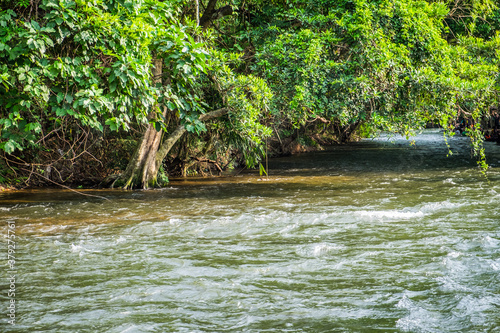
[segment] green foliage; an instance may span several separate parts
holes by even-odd
[[[272,93],[265,81],[261,78],[251,75],[244,75],[236,73],[232,68],[237,67],[241,61],[241,54],[222,51],[212,48],[209,65],[211,69],[209,73],[217,89],[221,99],[218,103],[214,101],[213,108],[225,106],[230,109],[227,118],[218,120],[218,124],[211,124],[212,129],[216,129],[219,133],[223,150],[235,149],[243,154],[247,166],[255,167],[260,159],[264,156],[264,139],[271,135],[271,129],[260,122],[267,116],[268,106],[272,98]]]
[[[500,10],[498,6],[498,2],[493,0],[457,0],[453,1],[447,1],[446,4],[449,11],[445,21],[453,36],[460,35],[466,35],[480,37],[486,39],[493,38],[500,27]]]
[[[58,127],[60,118],[71,117],[83,125],[102,131],[104,124],[115,130],[120,128],[127,129],[133,118],[144,122],[145,116],[156,100],[157,91],[151,83],[150,70],[151,56],[150,47],[155,36],[153,25],[155,21],[168,19],[170,15],[166,7],[153,2],[140,8],[141,13],[133,12],[128,3],[95,1],[66,1],[44,0],[39,4],[38,18],[21,16],[26,12],[17,13],[11,9],[0,12],[0,25],[5,27],[0,34],[1,83],[0,90],[0,101],[2,138],[0,148],[10,154],[14,149],[21,149],[32,144],[42,131],[48,132]]]
[[[264,166],[260,163],[259,164],[259,174],[261,178],[263,175],[268,176],[267,172]]]
[[[328,102],[328,95],[332,90],[327,75],[335,65],[334,61],[328,59],[329,46],[334,40],[329,32],[314,32],[309,29],[305,29],[295,33],[286,32],[278,36],[273,42],[265,43],[258,55],[258,69],[262,70],[264,75],[277,95],[272,106],[271,113],[276,116],[282,116],[288,120],[296,127],[303,125],[310,118],[321,115],[332,113],[332,109]]]
[[[154,123],[157,130],[169,131],[169,124],[162,111],[166,109],[170,119],[184,124],[188,132],[198,135],[206,131],[206,125],[198,119],[202,114],[224,106],[232,110],[220,128],[230,132],[251,159],[256,160],[264,136],[271,132],[259,122],[270,98],[270,93],[264,81],[256,76],[236,74],[231,66],[238,61],[239,56],[209,46],[212,37],[207,33],[202,42],[200,28],[191,20],[179,16],[183,1],[172,2],[148,1],[124,1],[41,0],[36,17],[17,7],[0,12],[0,26],[5,27],[0,34],[0,124],[1,134],[0,149],[9,154],[36,145],[41,137],[58,129],[69,117],[81,125],[101,132],[106,128],[112,131],[127,130],[132,126],[150,121]],[[161,78],[150,76],[153,59],[163,59],[163,73]],[[219,95],[215,99],[206,93]]]
[[[164,59],[165,64],[166,78],[167,83],[160,87],[161,91],[158,102],[166,106],[170,111],[174,111],[184,124],[189,132],[201,134],[206,128],[203,123],[199,121],[199,116],[205,112],[209,106],[201,99],[202,89],[202,85],[200,81],[200,75],[210,69],[209,60],[209,54],[204,44],[200,42],[196,42],[188,30],[197,28],[185,26],[178,24],[172,24],[165,27],[158,39],[154,44],[154,49],[158,58]]]
[[[169,183],[169,181],[168,176],[163,167],[163,165],[161,165],[160,168],[157,179],[157,184],[160,186],[162,186]]]
[[[9,155],[40,145],[44,138],[63,129],[68,143],[76,138],[75,132],[80,126],[98,133],[135,130],[139,133],[148,122],[168,133],[182,123],[191,136],[211,143],[220,152],[236,150],[242,153],[248,166],[257,166],[264,153],[264,139],[272,134],[270,128],[284,136],[292,136],[319,119],[322,131],[337,133],[359,130],[364,135],[372,135],[383,130],[409,135],[434,120],[449,130],[449,123],[458,116],[480,119],[492,104],[497,103],[500,84],[500,10],[495,0],[317,0],[265,1],[261,0],[218,2],[218,6],[229,4],[234,10],[234,14],[213,22],[214,29],[203,31],[196,25],[193,2],[183,0],[162,1],[150,0],[133,1],[113,0],[41,0],[37,2],[4,0],[0,16],[0,150]],[[470,130],[474,150],[483,162],[480,128]],[[222,108],[230,110],[225,116],[205,122],[200,121],[201,115]],[[158,58],[164,63],[161,77],[152,77],[152,66]],[[201,1],[200,9],[206,8],[207,1]]]
[[[362,123],[365,134],[384,130],[409,135],[430,121],[439,121],[445,126],[449,120],[457,117],[460,109],[477,118],[497,99],[498,87],[500,38],[498,34],[484,38],[462,34],[455,35],[455,43],[449,43],[446,35],[449,29],[446,24],[452,3],[408,0],[354,0],[350,1],[320,1],[306,2],[296,1],[294,8],[281,7],[281,15],[273,14],[273,25],[261,27],[255,35],[258,46],[256,70],[268,81],[276,97],[273,101],[272,114],[280,124],[290,123],[294,127],[302,126],[318,117],[325,118],[340,126]],[[469,10],[487,15],[498,15],[490,0],[486,0]],[[293,22],[293,26],[286,26],[283,17],[288,22]],[[489,28],[498,29],[493,23]]]

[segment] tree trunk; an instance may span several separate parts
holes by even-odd
[[[174,145],[182,136],[186,132],[186,128],[181,124],[175,129],[161,145],[157,152],[155,156],[155,165],[154,169],[158,170],[161,164]],[[228,113],[230,109],[226,108],[222,108],[205,114],[202,114],[199,118],[200,121],[205,121],[210,119],[219,117]]]
[[[162,131],[157,131],[154,124],[149,123],[146,130],[124,173],[119,178],[113,182],[112,187],[117,186],[121,186],[125,189],[129,189],[139,187],[146,189],[157,185],[157,177],[159,165],[155,161],[155,156],[161,141]],[[162,59],[154,59],[154,67],[152,70],[153,79],[155,83],[161,82],[162,66]]]
[[[157,177],[159,169],[163,161],[174,145],[182,136],[187,131],[183,124],[179,125],[160,146],[161,132],[157,132],[154,126],[150,124],[147,129],[139,146],[136,150],[123,175],[112,184],[123,182],[122,188],[126,189],[139,188],[147,189],[151,187],[158,186]],[[199,117],[199,121],[204,121],[224,115],[229,112],[229,108],[223,108],[204,114]]]
[[[216,9],[215,8],[218,0],[209,0],[206,8],[202,16],[199,21],[199,25],[201,26],[203,30],[207,29],[209,27],[210,23],[221,18],[225,16],[232,15],[233,11],[231,6],[229,5]]]
[[[186,131],[184,125],[179,125],[160,146],[162,135],[162,131],[156,131],[154,124],[149,124],[138,147],[128,165],[124,173],[117,178],[110,187],[120,186],[125,189],[138,188],[148,189],[159,185],[157,180],[158,172],[163,161],[176,142],[179,140]],[[197,22],[204,30],[209,26],[212,21],[233,13],[231,6],[225,6],[218,9],[214,9],[218,0],[209,0],[207,7],[202,17],[199,19],[199,2],[196,3],[197,17]],[[161,82],[162,68],[162,61],[157,59],[154,62],[154,67],[152,71],[153,79],[155,83]],[[229,109],[224,108],[207,113],[200,116],[198,120],[202,121],[221,116],[228,113]]]

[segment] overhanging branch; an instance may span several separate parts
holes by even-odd
[[[222,7],[218,9],[214,9],[217,3],[217,0],[210,0],[198,24],[204,29],[208,28],[208,27],[212,22],[221,18],[225,16],[232,15],[233,11],[232,6],[228,5]]]
[[[183,134],[187,131],[183,123],[175,129],[161,145],[156,155],[156,163],[161,163],[166,156],[177,141],[181,138]],[[220,109],[203,114],[199,117],[199,121],[205,121],[222,116],[228,113],[230,109],[228,108],[222,108]]]

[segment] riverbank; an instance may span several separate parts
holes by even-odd
[[[48,158],[38,166],[29,166],[28,161],[25,168],[15,168],[14,159],[10,160],[5,156],[0,161],[0,191],[49,188],[95,189],[108,188],[118,176],[120,172],[124,171],[130,158],[129,153],[135,149],[135,145],[130,140],[125,143],[121,141],[112,145],[110,149],[100,150],[94,147],[93,156],[99,156],[99,160],[63,159],[57,156]],[[187,152],[175,151],[164,162],[158,178],[181,179],[187,179],[193,177],[206,177],[213,178],[234,176],[247,169],[242,154],[236,151],[229,152],[225,155],[219,155],[215,158],[208,158],[208,154],[200,154],[196,151]],[[264,149],[269,159],[282,157],[304,153],[318,152],[340,144],[332,137],[316,135],[310,136],[304,134],[300,136],[281,140],[271,139],[267,142],[268,148]],[[107,151],[116,151],[115,155],[111,156]],[[255,169],[258,174],[259,167],[257,164]],[[353,138],[354,142],[359,138]],[[50,162],[59,158],[60,160]],[[262,161],[263,166],[266,161]]]
[[[263,166],[269,165],[269,176],[276,175],[277,169],[286,168],[281,162],[286,161],[306,161],[310,159],[315,159],[318,155],[323,156],[324,161],[315,163],[307,168],[309,176],[313,176],[323,168],[340,171],[351,171],[360,170],[365,167],[369,169],[378,163],[379,155],[374,156],[371,160],[360,160],[357,156],[360,150],[366,149],[370,151],[376,148],[394,150],[394,156],[384,161],[388,169],[399,170],[411,170],[435,168],[440,165],[434,165],[433,160],[439,160],[441,164],[454,165],[461,164],[465,167],[472,167],[476,165],[475,159],[470,156],[470,142],[468,138],[456,136],[447,139],[454,154],[449,156],[449,151],[445,143],[440,129],[425,129],[413,145],[412,141],[397,135],[383,134],[374,139],[360,139],[349,143],[341,144],[322,141],[308,149],[298,149],[294,151],[281,151],[269,149],[268,153],[271,157],[267,161],[262,161]],[[184,176],[169,171],[169,186],[180,184],[194,183],[204,180],[212,182],[225,182],[230,178],[253,174],[258,178],[262,176],[257,168],[235,167],[218,170],[211,161],[200,161],[198,167],[204,172],[188,173]],[[67,184],[45,183],[41,186],[28,186],[0,184],[0,192],[5,192],[29,189],[63,189],[76,191],[84,190],[106,189],[110,187],[96,179],[94,183],[77,183]],[[485,148],[488,165],[493,168],[500,167],[500,159],[498,155],[499,146],[492,143],[485,143]],[[435,143],[429,146],[428,141]],[[334,159],[330,159],[331,156],[338,156]],[[346,160],[346,156],[353,157]]]
[[[0,192],[5,192],[14,190],[13,189],[13,188],[2,184],[0,184]]]

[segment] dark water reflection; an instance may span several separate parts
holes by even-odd
[[[177,181],[163,190],[130,192],[102,190],[87,193],[108,197],[109,201],[56,190],[0,194],[0,212],[5,234],[7,221],[15,222],[18,245],[17,326],[11,327],[3,316],[1,330],[8,332],[370,332],[496,332],[500,326],[500,213],[497,207],[500,196],[500,148],[495,145],[487,145],[490,170],[486,180],[469,157],[470,151],[465,138],[452,138],[450,142],[454,155],[446,157],[447,150],[438,131],[429,131],[417,137],[414,147],[400,139],[369,140],[316,153],[270,160],[270,177],[261,181],[254,171],[232,178]],[[7,273],[2,273],[2,290],[8,290]],[[6,309],[7,292],[2,292],[0,300]]]

